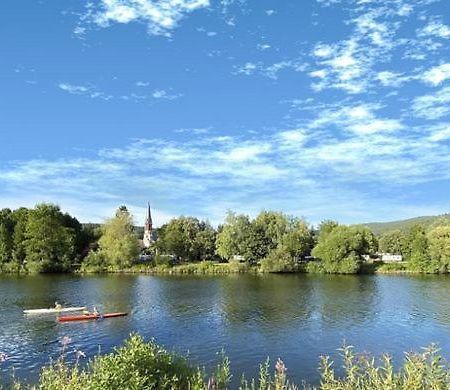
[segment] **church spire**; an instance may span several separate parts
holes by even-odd
[[[152,222],[151,209],[149,201],[148,203],[148,207],[146,221],[146,226],[149,225],[150,227],[150,231],[152,227]]]
[[[153,231],[152,220],[150,204],[148,201],[148,206],[146,218],[144,226],[144,232],[143,241],[144,247],[148,248],[151,244],[153,241]]]

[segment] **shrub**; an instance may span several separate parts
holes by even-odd
[[[205,389],[205,374],[203,370],[190,364],[185,358],[165,350],[153,342],[146,343],[140,336],[132,335],[121,348],[117,349],[112,353],[94,358],[89,364],[87,368],[83,369],[77,366],[69,367],[62,359],[55,364],[43,369],[40,378],[39,389],[46,390],[117,389]],[[216,372],[221,374],[213,379],[217,385],[217,389],[226,387],[229,376],[222,374],[228,370],[220,363]]]
[[[294,272],[298,270],[297,262],[290,253],[282,248],[276,248],[269,253],[261,262],[261,271],[271,273],[281,273]]]
[[[212,375],[208,376],[204,370],[191,364],[183,357],[165,350],[153,342],[145,343],[141,337],[133,335],[126,341],[124,346],[107,355],[95,357],[84,370],[76,364],[71,367],[62,358],[55,364],[43,369],[39,383],[35,388],[42,390],[96,390],[109,389],[113,390],[126,389],[134,390],[147,389],[157,389],[224,390],[228,388],[232,377],[228,358],[222,352],[220,360]],[[320,358],[320,367],[321,381],[317,387],[311,386],[304,382],[302,388],[328,390],[373,390],[446,389],[450,388],[450,369],[447,363],[441,356],[438,350],[433,344],[421,353],[407,353],[402,365],[396,370],[390,357],[383,354],[379,360],[367,354],[356,354],[350,345],[340,350],[343,363],[343,374],[339,377],[334,370],[334,362],[327,357]],[[299,388],[289,381],[287,367],[279,358],[272,369],[268,359],[260,365],[258,378],[247,380],[243,374],[239,389],[244,390],[293,390]],[[17,382],[12,387],[19,390],[26,387]]]

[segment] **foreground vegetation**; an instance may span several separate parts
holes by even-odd
[[[118,348],[112,353],[96,357],[86,365],[79,364],[84,355],[81,351],[75,351],[76,360],[74,364],[66,363],[68,347],[67,343],[59,360],[42,370],[38,384],[32,387],[15,381],[11,387],[17,390],[31,388],[46,390],[125,389],[202,389],[215,390],[233,388],[245,390],[275,390],[303,388],[308,389],[338,390],[353,389],[373,390],[396,389],[412,390],[427,389],[450,389],[450,368],[433,345],[420,353],[407,353],[402,364],[396,371],[390,357],[385,355],[378,360],[366,354],[361,355],[354,352],[352,347],[344,347],[341,351],[343,367],[339,374],[335,372],[334,363],[327,357],[321,357],[319,367],[321,382],[315,385],[304,382],[298,387],[290,380],[287,369],[280,358],[273,366],[268,360],[260,365],[258,378],[248,378],[244,375],[237,376],[232,387],[232,378],[231,363],[223,353],[214,371],[210,372],[191,363],[188,359],[166,350],[153,342],[146,343],[139,335],[132,335],[122,347]]]
[[[75,218],[61,212],[57,205],[41,204],[30,210],[23,208],[13,211],[6,209],[0,210],[0,272],[133,272],[214,274],[242,272],[298,272],[340,274],[354,274],[368,271],[367,263],[380,252],[403,255],[404,263],[371,268],[372,271],[383,272],[450,273],[450,220],[446,218],[436,220],[425,229],[422,225],[413,225],[408,231],[396,230],[377,236],[366,226],[345,226],[329,220],[322,222],[316,230],[302,219],[290,217],[280,212],[262,211],[255,219],[229,212],[223,224],[216,229],[207,222],[191,217],[176,217],[156,230],[157,238],[150,248],[143,248],[131,215],[125,206],[119,207],[114,216],[99,227],[81,225]],[[138,261],[140,253],[148,255],[145,266]]]

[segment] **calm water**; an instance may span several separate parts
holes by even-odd
[[[259,276],[246,275],[218,277],[168,277],[134,276],[83,277],[65,276],[0,277],[0,350],[11,357],[0,365],[0,371],[4,381],[14,368],[17,377],[31,381],[35,380],[40,367],[59,355],[61,338],[71,336],[70,352],[78,347],[91,357],[99,351],[106,352],[118,345],[133,331],[137,331],[147,339],[154,338],[162,345],[190,355],[194,361],[210,367],[217,362],[217,352],[224,348],[232,363],[232,369],[237,378],[243,370],[249,374],[256,374],[257,364],[268,356],[273,360],[281,356],[287,365],[289,374],[295,378],[317,381],[318,356],[325,354],[337,355],[336,351],[345,341],[360,350],[375,353],[390,352],[398,362],[405,350],[416,349],[437,341],[447,359],[450,355],[450,278],[434,276],[427,277],[387,276],[333,276],[281,275]],[[23,316],[22,309],[52,306],[55,300],[65,305],[95,305],[103,311],[126,311],[130,313],[128,317],[93,322],[58,324],[53,316]]]

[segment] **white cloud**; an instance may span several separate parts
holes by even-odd
[[[113,23],[121,23],[123,24],[140,21],[146,23],[149,34],[170,36],[171,32],[186,15],[196,10],[206,8],[210,5],[209,0],[101,0],[98,8],[94,11],[90,11],[89,17],[93,22],[102,27],[106,27]]]
[[[97,90],[94,86],[88,85],[75,85],[67,83],[59,83],[58,86],[60,89],[70,94],[87,96],[94,99],[98,98],[104,100],[109,100],[113,98],[113,96]]]
[[[414,98],[412,106],[413,111],[416,116],[423,118],[434,120],[450,114],[450,85],[449,87],[445,87],[438,91],[433,94],[421,96]]]
[[[440,84],[448,79],[450,79],[450,63],[445,63],[438,66],[436,66],[423,73],[422,78],[425,82],[434,86],[436,86]]]
[[[235,74],[253,75],[253,74],[257,73],[269,78],[275,80],[279,77],[279,73],[284,70],[292,70],[295,72],[301,72],[305,71],[307,67],[307,63],[300,60],[285,60],[266,65],[261,62],[253,63],[255,62],[248,62],[241,66],[235,66]]]
[[[406,82],[412,79],[412,77],[406,76],[405,77],[402,73],[387,71],[380,71],[376,76],[376,78],[383,86],[388,87],[392,87],[396,88],[401,86],[402,85]]]
[[[138,81],[134,84],[138,87],[146,87],[150,85],[150,83],[145,81]]]
[[[153,98],[157,99],[174,100],[179,98],[183,96],[180,94],[174,94],[169,92],[165,90],[159,90],[159,89],[153,91],[152,96]]]
[[[257,47],[258,50],[264,51],[269,49],[272,47],[268,44],[258,44]]]
[[[450,37],[450,28],[446,25],[441,22],[437,21],[432,21],[426,26],[417,32],[419,37],[430,36],[438,37],[444,39],[449,39]]]
[[[450,140],[450,123],[446,123],[444,124],[440,124],[431,128],[430,131],[431,135],[429,137],[430,140],[435,142],[446,141]]]

